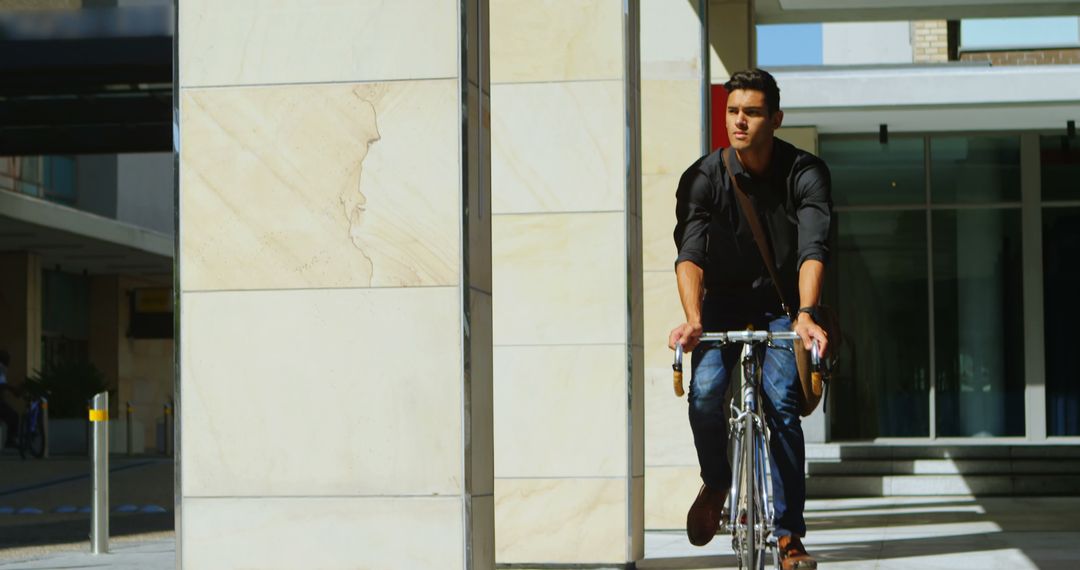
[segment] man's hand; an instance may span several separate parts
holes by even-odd
[[[697,345],[703,332],[703,326],[699,323],[685,323],[672,330],[669,336],[669,348],[674,350],[677,344],[681,344],[685,353],[691,352]]]
[[[812,349],[812,341],[816,340],[819,346],[820,356],[824,356],[827,352],[828,344],[828,339],[824,329],[816,324],[808,313],[799,313],[796,323],[793,329],[800,337],[805,346],[808,350]]]

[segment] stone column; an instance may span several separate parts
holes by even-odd
[[[42,334],[41,289],[41,270],[40,259],[36,254],[28,252],[9,252],[0,254],[0,267],[5,268],[0,274],[0,349],[7,350],[11,357],[11,363],[8,373],[8,381],[14,384],[20,384],[42,366],[41,341]]]
[[[180,222],[179,226],[180,412],[178,557],[186,568],[492,568],[494,561],[491,400],[490,224],[486,0],[224,2],[188,0],[179,5]]]
[[[732,73],[751,67],[755,54],[752,3],[746,0],[704,1],[646,0],[643,21],[643,98],[644,260],[647,400],[646,405],[646,528],[684,529],[686,513],[701,483],[685,397],[675,398],[672,387],[671,368],[672,352],[666,348],[667,333],[684,320],[674,273],[674,261],[677,254],[672,237],[675,221],[675,193],[681,174],[694,160],[713,148],[703,111],[723,107],[723,102],[710,101],[702,67],[709,57],[708,80],[712,86],[726,82]],[[706,22],[708,54],[702,52],[702,22]],[[685,377],[687,387],[691,378],[688,372]]]
[[[492,169],[495,362],[496,558],[500,564],[600,564],[620,567],[643,557],[643,407],[639,158],[637,0],[492,0]]]
[[[642,7],[642,66],[644,271],[645,313],[646,444],[645,527],[651,529],[684,529],[686,510],[696,495],[700,481],[685,397],[677,398],[672,390],[672,353],[666,346],[668,332],[684,320],[673,268],[677,253],[672,236],[675,223],[676,190],[681,173],[706,151],[703,145],[708,135],[703,116],[706,90],[702,44],[704,3],[697,0],[644,0]],[[689,385],[689,366],[685,377]]]

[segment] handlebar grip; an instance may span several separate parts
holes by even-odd
[[[673,373],[673,379],[675,395],[678,397],[682,397],[685,393],[683,383],[683,372],[680,370],[675,370]]]

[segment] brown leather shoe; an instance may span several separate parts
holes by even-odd
[[[817,567],[817,563],[806,551],[799,537],[790,535],[778,537],[778,548],[780,555],[782,570],[815,570]]]
[[[698,495],[688,512],[687,519],[687,533],[690,543],[696,546],[703,546],[712,540],[719,528],[723,509],[727,494],[727,489],[712,490],[702,485]]]

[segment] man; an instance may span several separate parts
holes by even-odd
[[[806,345],[816,339],[823,353],[829,345],[825,332],[812,318],[818,304],[827,257],[831,207],[829,170],[821,159],[773,136],[783,119],[778,88],[772,75],[756,69],[736,73],[727,84],[726,126],[732,150],[721,149],[699,159],[682,175],[677,192],[675,240],[678,250],[676,274],[686,322],[672,330],[668,341],[671,349],[679,342],[692,356],[692,379],[688,396],[690,421],[704,484],[686,517],[689,542],[702,547],[715,535],[732,477],[727,455],[726,391],[739,354],[739,346],[698,345],[702,331],[740,330],[750,325],[759,330],[794,330]],[[803,513],[805,499],[804,442],[799,413],[801,395],[794,356],[788,349],[768,348],[763,369],[763,406],[771,432],[770,450],[775,508],[775,528],[783,570],[810,569],[818,567],[800,542],[806,531]],[[739,185],[749,196],[768,238],[785,300],[800,302],[798,308],[784,308],[740,205],[723,159],[722,151]]]

